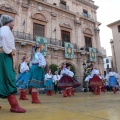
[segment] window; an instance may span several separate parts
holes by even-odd
[[[60,2],[60,6],[62,9],[69,10],[69,6],[67,6],[66,1],[62,0]]]
[[[118,25],[118,32],[120,32],[120,25]]]
[[[92,47],[92,42],[91,37],[89,37],[85,36],[85,46],[88,47]]]
[[[70,42],[70,32],[62,30],[61,33],[61,35],[62,41],[69,42]]]
[[[83,10],[83,15],[84,17],[88,17],[88,11],[87,10]]]
[[[34,23],[33,26],[33,35],[35,40],[37,35],[38,36],[44,37],[45,35],[45,26],[43,25]]]
[[[109,63],[109,61],[110,60],[106,59],[106,63]]]
[[[109,64],[107,64],[107,69],[109,69]]]

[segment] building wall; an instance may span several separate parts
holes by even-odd
[[[120,36],[120,32],[118,32],[118,25],[120,25],[120,21],[119,23],[115,24],[111,27],[113,36],[113,39],[111,43],[112,52],[113,58],[113,63],[114,67],[119,74],[120,74],[120,56],[119,52],[120,46],[120,38],[119,40]]]
[[[61,47],[48,45],[48,53],[46,57],[47,63],[49,65],[53,63],[59,65],[60,65],[64,62],[70,63],[71,65],[75,66],[76,70],[76,74],[78,78],[79,81],[82,81],[83,71],[84,71],[82,63],[87,61],[87,55],[85,54],[81,55],[79,51],[80,48],[85,46],[85,36],[88,36],[92,38],[92,48],[96,48],[100,51],[101,49],[99,35],[99,31],[95,31],[96,28],[98,28],[98,24],[97,20],[96,13],[97,6],[96,6],[92,3],[89,1],[80,2],[73,0],[66,0],[67,4],[68,7],[69,5],[69,12],[68,10],[64,10],[59,7],[60,0],[47,0],[47,2],[42,2],[39,0],[34,0],[36,1],[30,0],[1,0],[0,2],[0,6],[4,6],[4,10],[3,7],[0,7],[0,14],[4,14],[3,13],[11,15],[15,18],[15,22],[14,31],[19,31],[24,33],[33,34],[33,23],[36,23],[45,25],[45,37],[48,38],[61,41],[61,30],[65,30],[70,32],[71,33],[71,37],[70,41],[71,43],[75,43],[77,45],[77,49],[74,50],[75,54],[73,59],[65,59],[64,54],[64,47]],[[35,41],[27,40],[16,38],[15,37],[16,43],[17,52],[16,57],[16,68],[18,67],[21,62],[21,60],[22,56],[28,54],[30,57],[32,53],[32,47],[35,43]],[[102,57],[97,57],[97,60],[96,65],[97,63],[99,69],[103,72],[103,62],[101,58]],[[85,18],[82,13],[83,13],[83,9],[87,10],[90,17],[86,18]],[[44,19],[37,19],[33,17],[40,17],[40,16]],[[59,48],[58,50],[54,50],[54,46]],[[12,12],[9,12],[9,9],[12,9]],[[89,33],[86,32],[86,29],[88,29]],[[53,3],[55,3],[58,5],[53,5]],[[56,28],[56,32],[54,31]],[[84,0],[79,0],[82,1]]]

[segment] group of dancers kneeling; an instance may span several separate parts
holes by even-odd
[[[22,100],[28,100],[28,98],[26,96],[26,90],[29,88],[31,88],[32,102],[33,103],[40,103],[40,100],[38,99],[37,90],[41,88],[45,88],[45,90],[48,96],[51,96],[53,92],[53,88],[54,90],[54,92],[57,93],[57,91],[61,92],[62,91],[64,97],[65,97],[69,96],[74,95],[74,88],[75,88],[81,85],[80,84],[77,80],[74,79],[74,73],[67,68],[65,63],[62,64],[60,75],[58,75],[58,71],[55,72],[55,75],[52,75],[51,70],[48,70],[47,74],[45,76],[44,69],[45,65],[46,67],[46,62],[44,57],[40,52],[40,46],[38,45],[36,45],[35,49],[35,53],[33,59],[31,63],[31,65],[30,70],[28,65],[27,65],[29,61],[29,58],[26,56],[23,57],[23,61],[20,66],[20,73],[16,81],[16,85],[17,87],[20,91],[20,95],[19,99]]]
[[[105,77],[101,75],[99,71],[96,67],[95,65],[93,68],[94,69],[90,71],[92,72],[89,72],[87,77],[85,78],[85,82],[89,83],[87,85],[89,86],[87,86],[95,95],[99,95],[101,90],[103,92],[105,93],[106,91],[106,87],[112,88],[113,92],[116,93],[118,89],[119,84],[118,79],[119,77],[120,79],[120,75],[112,70],[113,69],[109,69],[109,73],[108,74],[107,73]],[[107,86],[106,84],[107,82]]]

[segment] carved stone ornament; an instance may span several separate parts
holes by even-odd
[[[65,27],[69,29],[72,29],[71,25],[66,21],[62,22],[60,25],[61,27]]]
[[[41,5],[38,6],[38,11],[41,11],[43,9]]]
[[[77,17],[76,18],[74,21],[75,24],[81,25],[80,19]]]
[[[8,4],[1,4],[0,6],[0,10],[5,11],[16,14],[17,13],[15,9],[14,9]]]
[[[87,28],[82,32],[89,35],[93,35],[92,31],[89,29]]]
[[[22,7],[27,8],[29,7],[29,4],[23,3],[22,2]]]
[[[35,13],[37,14],[32,15],[32,18],[38,20],[45,22],[48,22],[46,18],[43,14],[39,13]]]
[[[52,12],[51,15],[52,17],[56,17],[57,15],[57,14]]]

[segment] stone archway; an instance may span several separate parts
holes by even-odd
[[[66,63],[66,67],[72,71],[72,73],[73,71],[75,75],[76,73],[76,67],[73,65],[69,63]]]
[[[76,71],[76,65],[74,63],[68,62],[63,62],[57,65],[62,66],[62,63],[66,63],[66,67],[69,67],[70,65],[70,69],[73,73],[74,71],[75,76],[77,72]]]

